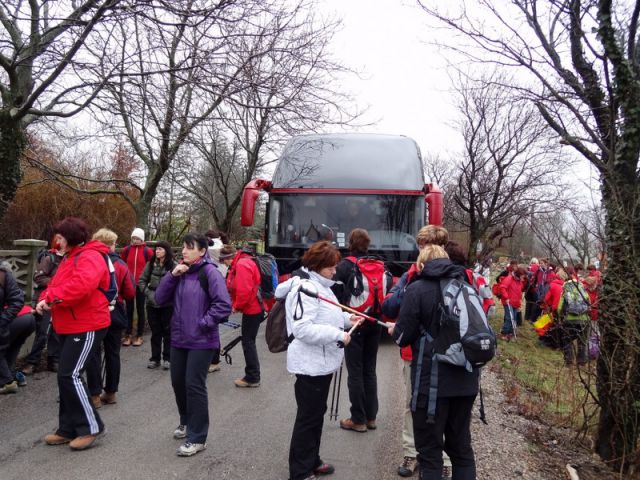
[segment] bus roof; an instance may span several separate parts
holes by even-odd
[[[419,149],[415,141],[410,138],[402,136],[369,134],[316,134],[293,137],[286,145],[274,173],[272,184],[274,189],[309,188],[372,190],[408,190],[421,191],[424,186],[423,166]]]

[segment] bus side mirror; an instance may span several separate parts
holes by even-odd
[[[254,222],[255,210],[255,206],[260,193],[260,191],[267,191],[271,189],[271,182],[263,179],[258,179],[250,181],[244,188],[241,205],[241,226],[252,226]]]
[[[425,200],[429,209],[429,224],[441,226],[443,219],[443,197],[442,192],[435,182],[431,184],[425,184],[424,190],[426,191]]]

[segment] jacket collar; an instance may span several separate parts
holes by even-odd
[[[309,271],[310,278],[326,288],[330,288],[332,286],[336,283],[334,280],[328,279],[322,276],[318,273],[314,271]]]

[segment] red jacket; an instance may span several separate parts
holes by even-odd
[[[502,304],[505,305],[508,298],[510,304],[513,308],[518,309],[521,307],[522,299],[522,294],[525,286],[523,281],[514,277],[512,273],[503,278],[500,283],[500,287]]]
[[[121,252],[121,258],[126,262],[130,272],[133,276],[135,284],[138,285],[140,276],[142,274],[147,262],[152,258],[154,251],[143,243],[139,245],[126,245]]]
[[[104,243],[93,240],[82,246],[73,247],[63,259],[55,275],[39,298],[44,299],[49,303],[56,302],[51,306],[52,312],[52,323],[55,332],[59,334],[72,334],[98,330],[109,327],[111,321],[108,302],[106,296],[98,289],[108,290],[110,282],[110,275],[106,263],[102,254],[109,254],[109,249]]]
[[[551,284],[549,289],[544,299],[544,303],[551,308],[553,312],[557,312],[558,305],[562,296],[563,290],[564,281],[557,277],[555,277]]]
[[[258,288],[261,282],[260,272],[255,262],[249,253],[239,250],[231,263],[226,281],[232,301],[232,309],[249,315],[262,313],[262,307],[258,299]]]
[[[132,276],[126,263],[115,253],[111,253],[110,256],[113,263],[117,281],[118,293],[117,301],[124,304],[124,300],[130,300],[134,298],[136,293],[135,284]]]

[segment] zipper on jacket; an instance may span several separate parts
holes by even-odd
[[[78,320],[77,319],[74,312],[73,307],[69,307],[70,312],[74,320]]]

